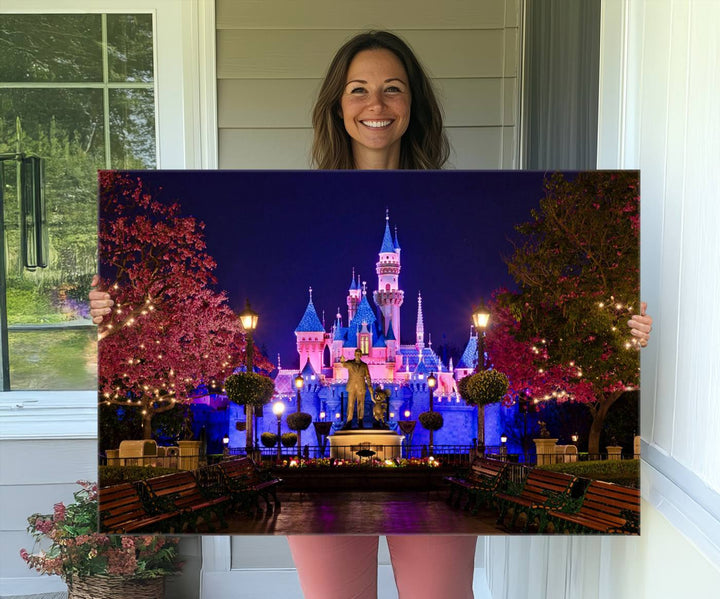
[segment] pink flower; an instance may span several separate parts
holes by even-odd
[[[135,542],[133,538],[132,537],[124,536],[121,540],[122,547],[126,549],[135,549]]]
[[[59,523],[65,519],[66,511],[66,506],[61,502],[54,505],[54,520]]]

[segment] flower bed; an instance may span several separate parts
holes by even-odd
[[[308,460],[284,460],[271,467],[273,475],[283,479],[282,491],[291,492],[391,491],[428,491],[443,488],[443,477],[455,469],[446,467],[432,458],[423,458],[384,460],[367,460],[360,462],[326,458]]]

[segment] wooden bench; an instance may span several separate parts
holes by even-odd
[[[135,483],[123,483],[99,489],[100,530],[106,533],[126,533],[139,531],[146,529],[150,532],[171,532],[178,523],[179,511],[152,513],[147,510]]]
[[[200,517],[208,527],[210,532],[214,532],[211,520],[213,515],[219,520],[223,528],[227,526],[224,516],[224,510],[230,498],[226,496],[212,497],[198,484],[193,474],[189,471],[182,471],[172,474],[148,479],[143,482],[149,491],[150,501],[161,511],[167,511],[174,510],[180,512],[186,523],[196,532]]]
[[[505,461],[495,460],[477,456],[466,473],[462,476],[449,476],[444,478],[450,485],[450,492],[447,500],[457,508],[464,494],[467,494],[467,501],[463,509],[468,509],[473,502],[472,514],[475,514],[483,501],[488,506],[493,500],[493,495],[497,490],[508,465]]]
[[[275,506],[279,507],[280,503],[277,497],[277,487],[283,480],[279,478],[273,478],[267,473],[263,473],[257,466],[252,459],[245,457],[237,459],[222,461],[216,466],[220,469],[225,484],[235,505],[241,507],[255,508],[260,513],[259,496],[265,500],[267,507],[267,513],[271,512],[273,508],[270,502],[271,496]]]
[[[547,510],[564,505],[571,497],[571,488],[578,479],[572,475],[534,468],[529,470],[525,481],[516,489],[509,488],[507,493],[496,493],[499,512],[498,524],[502,524],[510,528],[514,528],[519,515],[524,513],[527,519],[523,527],[523,531],[527,530],[528,526],[537,520],[539,530],[545,527],[547,519]],[[506,525],[505,518],[510,516],[511,511],[510,523]]]
[[[640,490],[602,481],[593,480],[589,483],[583,497],[579,509],[570,513],[562,509],[552,509],[548,511],[548,526],[543,530],[547,533],[556,530],[571,533],[594,533],[607,534],[614,533],[639,534],[640,500]]]

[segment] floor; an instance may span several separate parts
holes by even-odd
[[[446,501],[447,492],[433,491],[429,492],[365,492],[305,493],[279,493],[280,508],[260,517],[252,518],[244,514],[227,517],[228,528],[217,532],[224,534],[274,534],[278,535],[297,534],[437,534],[441,533],[486,535],[507,534],[506,530],[496,525],[497,514],[495,510],[481,510],[475,515],[461,509],[452,508]]]

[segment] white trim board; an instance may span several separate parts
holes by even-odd
[[[675,528],[686,537],[715,565],[720,567],[720,494],[709,487],[693,472],[669,456],[642,440],[641,481],[642,496],[661,512]]]

